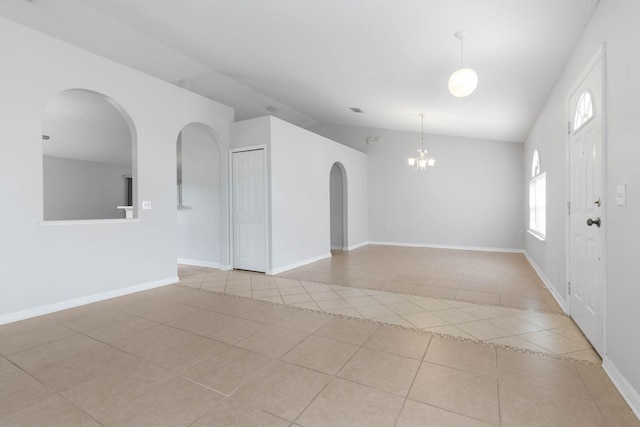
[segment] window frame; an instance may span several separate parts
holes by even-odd
[[[541,168],[539,149],[535,148],[532,158],[531,177],[529,181],[529,221],[528,232],[540,240],[545,241],[546,237],[546,170],[544,173]]]

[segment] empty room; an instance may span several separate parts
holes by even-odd
[[[639,200],[634,197],[640,180],[640,124],[633,104],[640,99],[640,3],[634,0],[187,0],[5,0],[0,3],[0,409],[1,426],[570,426],[640,426],[640,287]]]

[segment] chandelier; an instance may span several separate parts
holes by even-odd
[[[408,158],[408,165],[412,170],[417,171],[427,171],[433,167],[435,163],[435,159],[427,157],[427,151],[424,147],[423,138],[424,140],[424,114],[420,113],[421,121],[421,128],[420,147],[417,151],[418,155],[415,157]]]
[[[478,83],[478,78],[477,74],[473,69],[464,67],[463,58],[463,40],[471,35],[468,32],[460,31],[455,33],[456,38],[460,40],[461,65],[450,77],[448,83],[448,87],[451,94],[460,98],[468,96],[475,91]]]

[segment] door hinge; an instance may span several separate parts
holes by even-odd
[[[571,213],[571,202],[567,202],[567,212],[569,216]]]
[[[571,131],[571,126],[570,122],[568,122],[567,127],[567,134],[570,135]]]
[[[568,286],[568,295],[571,295],[571,282],[569,281],[567,282]]]

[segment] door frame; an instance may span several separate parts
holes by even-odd
[[[271,268],[271,257],[270,248],[271,236],[270,201],[270,196],[268,190],[270,186],[269,180],[270,176],[268,168],[268,158],[267,160],[268,150],[266,144],[255,145],[230,149],[228,158],[229,166],[228,168],[229,174],[228,180],[229,184],[229,204],[229,216],[230,220],[229,233],[229,258],[231,270],[235,269],[234,262],[234,228],[235,220],[233,210],[233,153],[263,150],[264,152],[263,160],[264,168],[264,179],[265,227],[264,242],[265,246],[264,250],[265,256],[265,275],[272,275]]]
[[[571,192],[571,180],[570,143],[572,131],[571,125],[574,119],[572,115],[570,101],[571,97],[589,74],[600,62],[602,80],[601,85],[601,118],[602,122],[601,149],[601,202],[604,208],[601,212],[601,220],[602,220],[600,249],[601,253],[600,285],[601,289],[602,313],[602,352],[601,357],[605,356],[607,347],[606,330],[607,287],[606,278],[606,244],[607,182],[607,129],[606,100],[607,96],[606,83],[606,44],[604,41],[590,58],[568,91],[565,100],[565,121],[567,125],[567,132],[565,136],[565,272],[566,282],[565,295],[568,313],[571,317],[570,283],[571,279],[571,232],[569,207]]]

